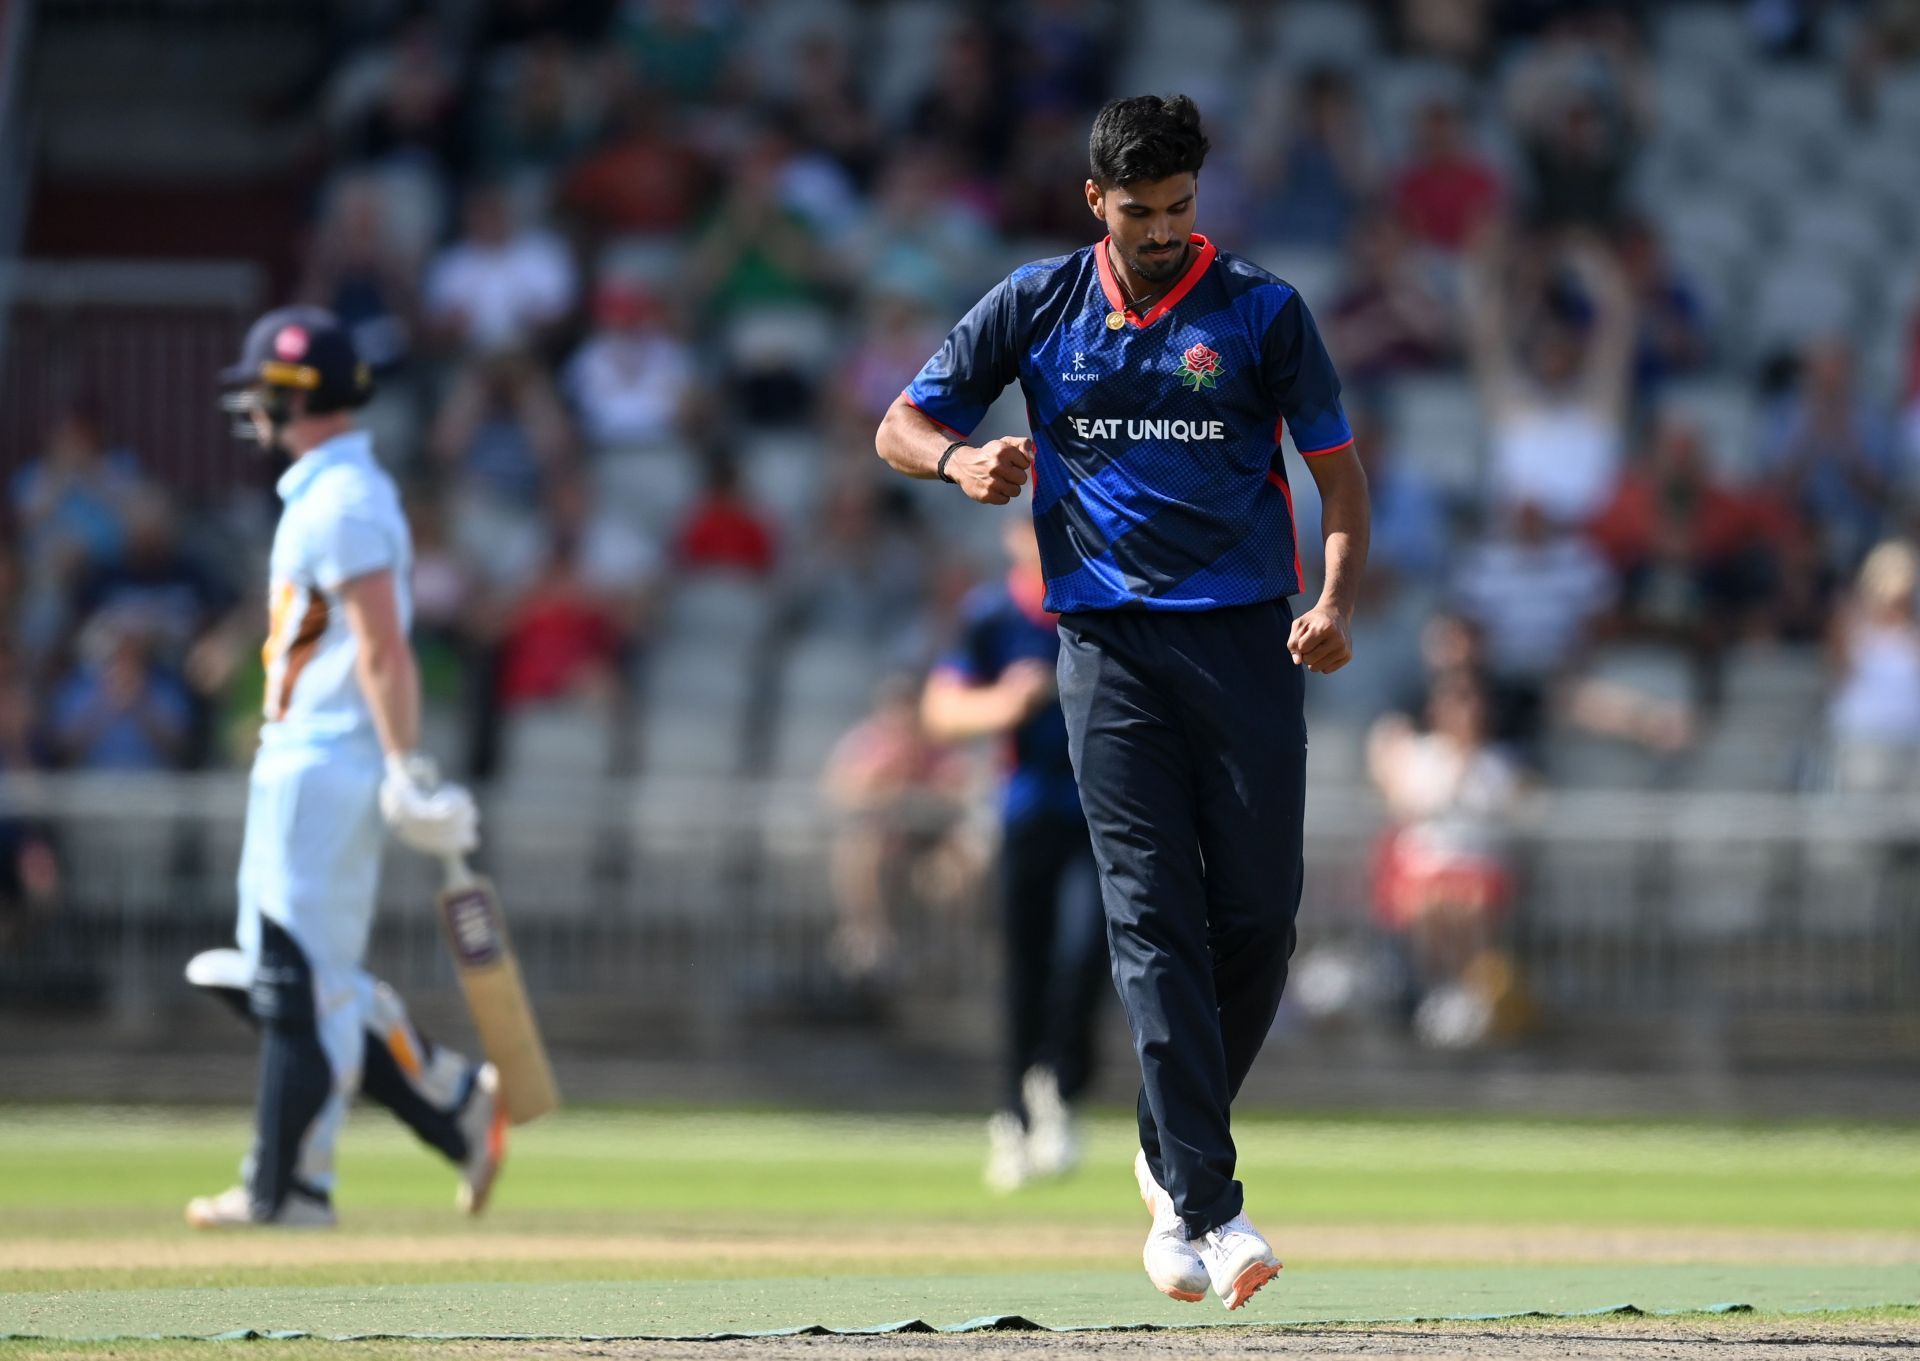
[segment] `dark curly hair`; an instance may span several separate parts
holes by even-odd
[[[1199,111],[1191,98],[1179,94],[1166,96],[1140,96],[1114,100],[1105,105],[1095,118],[1089,140],[1090,177],[1103,189],[1139,181],[1154,181],[1185,173],[1199,173],[1210,145],[1202,130]]]

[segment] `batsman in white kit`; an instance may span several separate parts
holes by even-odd
[[[257,1024],[261,1044],[254,1136],[238,1187],[190,1202],[186,1218],[198,1228],[332,1225],[333,1149],[356,1091],[387,1107],[460,1172],[456,1204],[474,1214],[483,1208],[504,1154],[507,1117],[494,1067],[431,1044],[411,1023],[398,995],[363,968],[386,830],[416,850],[446,859],[462,857],[477,845],[477,811],[467,789],[439,781],[432,762],[417,752],[420,694],[410,641],[412,548],[399,497],[354,415],[371,395],[371,375],[336,318],[319,308],[293,307],[269,313],[249,329],[240,364],[224,373],[227,405],[265,452],[291,460],[276,486],[284,505],[272,545],[265,723],[252,772],[239,877],[238,950],[205,951],[188,965],[189,981],[220,994]]]

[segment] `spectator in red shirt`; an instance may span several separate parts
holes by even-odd
[[[1496,173],[1467,147],[1461,112],[1451,100],[1437,97],[1423,106],[1416,119],[1413,157],[1396,175],[1392,190],[1395,213],[1419,244],[1450,253],[1461,252],[1479,228],[1501,207],[1502,189]]]
[[[695,152],[669,134],[657,91],[636,87],[622,98],[613,133],[604,144],[581,160],[561,184],[561,203],[596,229],[612,235],[675,233],[687,227],[701,209],[707,191],[708,172]]]
[[[574,543],[558,535],[542,572],[510,610],[498,649],[498,700],[503,711],[542,701],[573,699],[605,699],[619,690],[619,662],[625,641],[612,608],[580,577]]]
[[[704,495],[688,516],[676,538],[676,558],[690,569],[735,570],[759,576],[772,571],[776,549],[774,533],[763,515],[741,495],[738,466],[729,458],[718,456],[709,460]]]
[[[1646,456],[1625,471],[1610,502],[1589,527],[1591,536],[1620,574],[1627,618],[1641,630],[1693,645],[1703,669],[1704,699],[1713,700],[1719,654],[1742,631],[1756,626],[1771,632],[1776,621],[1770,613],[1785,608],[1812,588],[1800,579],[1805,537],[1787,505],[1768,491],[1741,492],[1720,482],[1709,465],[1698,429],[1683,420],[1668,417],[1656,429]]]

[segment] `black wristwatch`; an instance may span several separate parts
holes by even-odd
[[[956,440],[947,446],[938,460],[936,467],[936,473],[939,479],[950,484],[958,485],[956,480],[947,473],[947,464],[956,450],[966,445],[966,440]]]

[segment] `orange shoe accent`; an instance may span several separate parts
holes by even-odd
[[[1282,1265],[1256,1262],[1244,1270],[1234,1284],[1225,1305],[1230,1310],[1239,1309],[1261,1288],[1279,1274]]]
[[[1172,1290],[1161,1290],[1163,1294],[1172,1299],[1183,1302],[1192,1303],[1202,1302],[1205,1298],[1204,1292],[1187,1292]]]
[[[389,1031],[386,1038],[390,1051],[407,1076],[417,1081],[422,1073],[423,1065],[410,1037],[404,1028],[397,1026]]]

